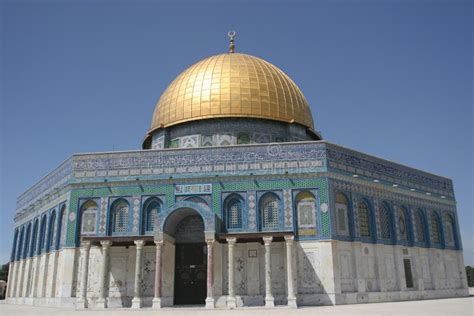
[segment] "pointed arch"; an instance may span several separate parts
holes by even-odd
[[[59,235],[60,235],[58,239],[58,249],[61,245],[65,245],[66,241],[67,225],[67,214],[66,205],[62,205],[60,211],[60,217],[58,225],[59,224],[60,225],[58,229]]]
[[[362,198],[357,202],[358,222],[358,232],[360,237],[373,238],[373,234],[372,229],[373,231],[372,218],[369,203],[366,199]]]
[[[129,223],[130,205],[128,201],[124,198],[120,198],[113,202],[111,206],[111,214],[110,229],[111,235],[117,235],[126,234],[129,230]]]
[[[457,248],[459,247],[457,238],[456,223],[453,216],[450,214],[445,214],[444,217],[444,222],[445,230],[444,228],[445,235],[445,239],[446,245]]]
[[[48,240],[47,251],[54,250],[54,242],[56,231],[56,210],[53,210],[50,215],[49,222]]]
[[[26,234],[25,238],[24,243],[22,254],[22,258],[27,258],[29,252],[30,246],[31,231],[32,227],[31,222],[27,224]]]
[[[162,211],[162,202],[159,198],[155,197],[149,197],[145,202],[143,207],[142,218],[142,234],[149,234],[154,232],[156,227],[156,223],[158,216]]]
[[[395,238],[392,227],[393,227],[393,219],[392,221],[393,215],[392,210],[387,202],[383,201],[380,205],[379,209],[380,223],[380,230],[382,239],[394,242],[393,241]]]
[[[431,237],[430,239],[433,244],[438,244],[438,245],[442,244],[441,229],[441,224],[439,216],[436,211],[432,211],[430,215],[430,223],[429,221],[430,227]]]
[[[335,196],[335,208],[337,227],[337,231],[339,235],[346,236],[350,236],[349,221],[349,200],[347,196],[342,192],[337,192]]]
[[[239,230],[244,228],[243,215],[244,217],[244,201],[243,197],[239,194],[234,193],[230,195],[225,199],[224,204],[224,217],[226,225],[227,230]]]
[[[38,228],[39,230],[39,219],[37,218],[34,220],[33,231],[30,254],[29,255],[30,257],[35,255],[37,251],[38,233],[39,233]]]
[[[47,216],[48,215],[44,214],[41,219],[40,232],[38,244],[38,249],[37,253],[40,254],[44,251],[46,240],[46,232],[47,220]]]
[[[276,230],[280,227],[281,199],[275,193],[271,192],[266,192],[260,199],[259,208],[260,230],[267,231]]]
[[[96,201],[92,200],[88,200],[82,204],[81,209],[80,215],[81,227],[81,232],[80,230],[81,235],[94,234],[96,233],[96,229],[98,214],[98,205]]]

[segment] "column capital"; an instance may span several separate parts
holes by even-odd
[[[163,247],[165,242],[162,240],[154,240],[154,242],[157,248],[159,247]]]
[[[82,242],[81,240],[81,247],[87,249],[85,248],[90,248],[91,246],[91,241],[87,240],[83,240]]]
[[[265,246],[269,246],[271,243],[273,239],[273,236],[264,236],[263,239]]]
[[[107,248],[111,246],[112,245],[112,241],[108,240],[101,240],[100,243],[103,248]]]
[[[208,246],[212,246],[214,244],[215,240],[214,238],[209,238],[205,240],[205,241]]]
[[[287,244],[292,244],[294,241],[294,236],[292,235],[285,235],[284,238]]]
[[[135,240],[134,243],[136,245],[137,249],[142,249],[145,243],[145,241],[143,240]]]
[[[232,244],[232,246],[235,245],[235,244],[237,240],[237,238],[235,237],[227,237],[226,240],[230,247]]]

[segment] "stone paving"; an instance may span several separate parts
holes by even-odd
[[[289,309],[285,307],[278,307],[273,309],[257,308],[242,308],[234,310],[223,309],[207,310],[201,307],[166,308],[159,311],[150,309],[135,310],[125,309],[110,309],[103,311],[78,311],[74,310],[48,307],[38,307],[0,303],[0,316],[7,316],[30,315],[39,316],[43,315],[58,316],[66,316],[70,315],[87,316],[97,316],[101,315],[112,316],[118,315],[139,316],[150,316],[154,315],[167,316],[178,316],[182,315],[187,316],[201,316],[206,315],[223,316],[227,315],[232,316],[250,316],[254,315],[259,316],[279,316],[298,315],[305,316],[322,315],[326,316],[339,315],[396,315],[433,316],[441,315],[474,316],[474,297],[461,298],[415,301],[365,304],[332,306],[310,307],[304,307],[296,309]]]

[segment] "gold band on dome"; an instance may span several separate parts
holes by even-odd
[[[314,130],[311,112],[303,94],[293,81],[277,67],[257,57],[238,53],[211,56],[193,65],[178,76],[167,88],[156,105],[149,134],[154,130],[185,122],[212,118],[235,117],[260,118],[293,123],[298,123]]]

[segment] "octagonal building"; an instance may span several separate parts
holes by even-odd
[[[467,296],[468,292],[452,180],[323,141],[315,126],[308,102],[299,88],[283,71],[263,59],[235,52],[232,38],[229,52],[204,59],[191,66],[174,79],[161,96],[153,113],[151,126],[143,139],[142,150],[75,154],[18,197],[7,296],[8,303],[99,309],[111,307],[135,308],[198,305],[208,308],[220,307],[329,305]]]

